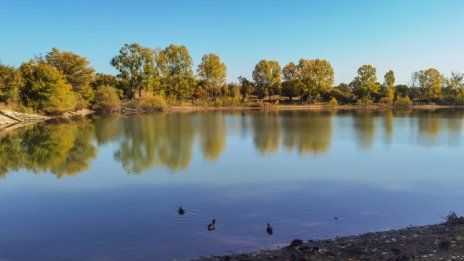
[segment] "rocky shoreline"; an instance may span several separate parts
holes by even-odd
[[[464,260],[464,225],[462,222],[454,223],[447,222],[443,224],[404,228],[404,229],[362,234],[362,235],[343,237],[327,240],[305,240],[295,239],[286,247],[274,250],[265,250],[252,253],[218,256],[203,257],[198,259],[200,261],[211,261],[282,260],[395,260],[399,261],[416,260]]]

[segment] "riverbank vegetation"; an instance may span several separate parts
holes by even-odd
[[[414,72],[408,85],[395,85],[395,73],[391,70],[385,73],[383,79],[377,79],[377,69],[372,65],[361,65],[351,83],[334,84],[334,70],[329,61],[320,59],[303,59],[289,63],[282,68],[277,60],[262,60],[257,63],[252,73],[252,80],[241,76],[236,83],[226,83],[227,68],[218,55],[211,53],[204,55],[195,70],[187,47],[172,44],[163,49],[154,49],[134,43],[124,45],[109,63],[119,72],[116,76],[96,72],[89,64],[87,58],[71,52],[54,48],[44,56],[37,57],[25,62],[18,68],[0,64],[0,106],[16,110],[54,115],[86,108],[102,111],[140,110],[146,111],[163,110],[170,105],[209,106],[239,106],[262,107],[279,104],[298,104],[359,105],[382,104],[386,106],[408,107],[417,104],[464,105],[464,74],[455,71],[447,78],[434,67]]]

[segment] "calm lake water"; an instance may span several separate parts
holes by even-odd
[[[34,125],[0,134],[0,260],[159,260],[188,259],[206,255],[234,253],[286,245],[293,239],[316,239],[439,222],[452,210],[463,215],[464,181],[464,111],[415,111],[235,112],[181,113],[96,118]],[[216,218],[216,231],[207,232],[207,225]],[[272,236],[266,233],[267,221],[275,228]],[[186,209],[185,215],[178,216],[179,205]]]

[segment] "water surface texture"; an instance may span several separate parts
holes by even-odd
[[[110,117],[98,117],[65,122],[43,123],[0,134],[0,260],[159,260],[188,259],[207,255],[233,253],[285,245],[295,238],[316,239],[439,222],[452,210],[460,214],[464,213],[463,134],[464,111],[422,111],[232,112],[182,113]],[[216,231],[207,231],[207,225],[216,218]],[[265,233],[268,221],[274,229],[272,236]],[[181,216],[176,212],[181,205],[187,212]]]

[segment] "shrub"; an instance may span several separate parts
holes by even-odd
[[[333,106],[338,105],[338,102],[336,98],[334,97],[332,97],[329,102],[329,104]]]
[[[251,107],[258,108],[263,108],[268,106],[263,102],[259,100],[257,101],[249,102],[247,105]]]
[[[464,225],[464,217],[460,216],[458,216],[455,212],[451,212],[450,214],[446,216],[445,224],[450,225]]]
[[[166,109],[168,106],[166,101],[163,96],[158,95],[146,94],[146,95],[136,100],[136,102],[137,106],[145,110],[150,111],[158,111]]]
[[[409,97],[409,96],[399,96],[397,97],[397,101],[396,105],[398,106],[402,106],[409,107],[413,105],[413,103]]]
[[[219,106],[217,107],[226,106],[233,106],[240,105],[240,98],[239,96],[231,97],[225,96],[227,97],[223,97],[217,98],[214,102],[214,106]]]
[[[97,110],[106,111],[113,111],[119,109],[120,105],[120,100],[119,96],[118,91],[116,88],[109,86],[105,85],[98,87],[98,88],[95,93],[93,104],[93,108]]]

